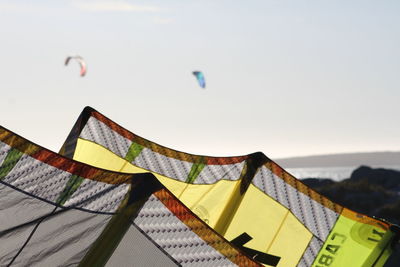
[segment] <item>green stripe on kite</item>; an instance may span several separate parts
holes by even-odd
[[[132,142],[126,155],[125,158],[128,162],[133,162],[136,157],[140,154],[144,147],[138,143]]]
[[[85,179],[81,177],[76,175],[72,175],[70,179],[68,181],[64,189],[58,198],[56,202],[57,204],[62,205],[65,203],[78,188],[83,181]]]
[[[200,162],[196,163],[193,164],[189,174],[188,175],[187,180],[186,178],[186,183],[193,183],[201,172],[205,166],[207,164],[203,163],[203,157],[202,159],[201,157]]]
[[[0,180],[1,180],[9,174],[9,173],[14,167],[20,159],[23,154],[23,153],[18,150],[14,148],[12,148],[8,151],[7,155],[2,164],[0,167]]]

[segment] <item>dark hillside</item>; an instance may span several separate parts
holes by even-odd
[[[362,166],[353,171],[350,178],[338,182],[328,179],[320,179],[310,178],[302,180],[305,184],[331,199],[333,201],[349,208],[355,211],[374,217],[381,218],[395,224],[400,224],[400,171],[391,170],[379,168],[375,169],[366,166]],[[397,243],[396,251],[384,267],[396,267],[400,266],[400,247]]]
[[[400,224],[400,171],[390,170],[380,168],[374,169],[366,166],[362,166],[353,171],[350,178],[338,182],[328,179],[317,179],[311,178],[302,180],[303,182],[334,201],[351,209],[361,213],[385,219],[396,224]]]

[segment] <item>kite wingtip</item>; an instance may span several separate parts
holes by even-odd
[[[89,113],[96,112],[96,110],[90,106],[85,106],[82,112],[83,113]]]

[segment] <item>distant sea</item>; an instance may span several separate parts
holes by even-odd
[[[327,178],[331,179],[335,181],[340,181],[344,179],[350,178],[352,172],[360,166],[346,166],[344,167],[321,167],[299,168],[285,168],[288,172],[298,179],[311,178]],[[381,166],[369,166],[375,168],[380,168],[391,169],[400,171],[400,165],[388,165],[384,166],[380,165]]]

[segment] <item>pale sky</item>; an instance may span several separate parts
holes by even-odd
[[[89,105],[140,136],[175,149],[192,153],[218,156],[239,155],[260,151],[272,158],[330,153],[374,151],[400,151],[400,1],[303,0],[225,1],[221,0],[183,1],[97,1],[70,0],[58,1],[0,1],[0,86],[1,90],[0,125],[54,151],[58,151],[83,108]],[[79,67],[74,61],[67,67],[63,66],[66,55],[81,55],[88,64],[87,77],[79,78]],[[207,88],[202,91],[191,72],[199,69],[205,73]]]

